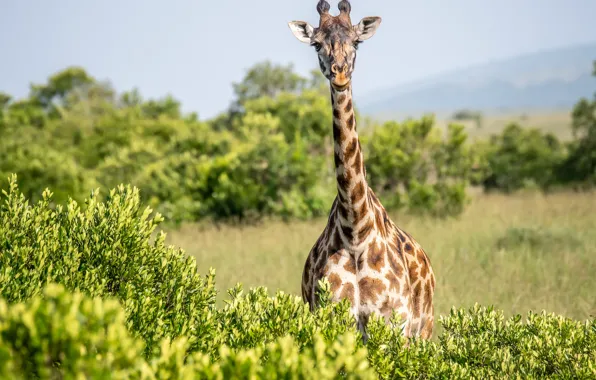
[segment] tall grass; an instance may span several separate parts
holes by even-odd
[[[511,196],[495,195],[477,195],[465,213],[459,219],[442,221],[393,214],[394,221],[413,235],[429,253],[437,278],[436,301],[436,314],[446,314],[452,306],[468,307],[476,302],[501,308],[508,314],[525,313],[529,310],[544,310],[582,319],[596,314],[596,193],[563,192],[546,196],[528,193]],[[300,282],[304,261],[312,245],[325,225],[326,219],[307,222],[280,223],[272,222],[256,227],[201,227],[188,225],[168,233],[169,242],[183,248],[197,259],[200,270],[206,272],[209,267],[216,268],[220,300],[225,297],[225,291],[240,281],[245,287],[267,286],[272,294],[277,289],[300,295]]]

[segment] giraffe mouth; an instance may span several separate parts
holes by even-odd
[[[343,91],[349,87],[350,83],[350,81],[348,81],[344,83],[346,84],[340,85],[339,85],[333,82],[331,82],[331,86],[337,91]]]

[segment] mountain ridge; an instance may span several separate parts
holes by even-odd
[[[532,52],[435,74],[419,80],[391,86],[364,94],[359,106],[361,113],[371,116],[385,115],[390,116],[398,114],[447,113],[462,109],[473,109],[479,111],[501,111],[509,109],[551,109],[570,108],[581,96],[590,97],[596,90],[596,79],[592,75],[593,62],[596,58],[596,41],[588,43]]]

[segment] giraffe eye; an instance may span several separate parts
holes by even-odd
[[[315,42],[310,45],[313,46],[318,53],[322,47],[321,43]]]

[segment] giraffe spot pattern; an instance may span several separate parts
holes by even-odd
[[[336,292],[341,285],[342,283],[342,281],[339,275],[335,273],[333,273],[328,276],[329,285],[330,283],[331,287],[331,292],[334,293]]]
[[[334,155],[338,192],[331,209],[327,226],[321,236],[319,243],[314,246],[305,264],[302,291],[303,297],[313,308],[316,300],[314,291],[318,280],[326,271],[334,295],[352,303],[356,302],[365,309],[355,305],[354,314],[365,325],[369,313],[375,310],[386,316],[390,316],[393,310],[399,310],[401,317],[408,322],[404,335],[423,333],[428,338],[432,332],[433,318],[432,300],[435,284],[435,278],[427,256],[410,235],[393,224],[376,195],[359,175],[367,176],[363,161],[361,143],[356,132],[356,123],[351,95],[351,87],[339,93],[332,88]],[[372,233],[374,242],[356,250]],[[375,272],[379,274],[379,278],[367,276]]]
[[[354,288],[353,284],[348,282],[344,284],[343,288],[340,294],[340,298],[343,299],[348,299],[351,304],[355,303],[354,302]]]
[[[368,277],[364,277],[358,281],[358,285],[360,292],[360,304],[372,303],[376,303],[379,295],[386,287],[380,279]]]
[[[362,173],[362,157],[360,153],[356,154],[352,167],[356,175],[358,175]]]
[[[351,112],[353,107],[352,102],[351,98],[350,100],[349,98],[348,101],[344,109],[344,112],[347,113]]]
[[[346,163],[347,162],[351,160],[357,152],[357,147],[358,147],[357,143],[358,139],[357,138],[353,138],[346,148],[344,155],[344,159]]]
[[[363,198],[365,193],[365,189],[364,185],[362,181],[359,181],[355,186],[351,194],[351,200],[352,204],[356,204],[358,202]]]
[[[380,272],[385,264],[385,248],[383,244],[379,244],[375,241],[369,245],[368,266],[375,271]]]
[[[420,316],[420,299],[421,285],[419,281],[414,287],[412,296],[413,304],[413,313],[415,318],[419,318]]]
[[[349,259],[344,266],[344,269],[348,272],[354,274],[356,274],[356,265],[355,261],[353,257],[350,257]]]
[[[396,293],[397,294],[399,294],[400,290],[400,283],[398,277],[392,272],[388,272],[385,276],[389,283],[389,290]]]
[[[365,224],[361,228],[358,234],[358,237],[359,243],[362,243],[369,235],[373,229],[374,228],[374,224],[372,220],[368,219]]]

